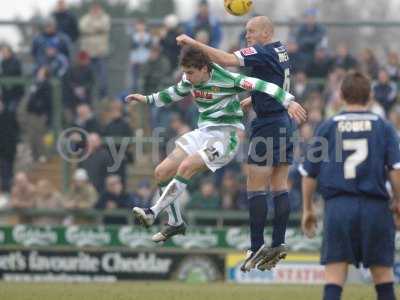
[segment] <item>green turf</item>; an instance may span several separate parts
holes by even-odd
[[[172,282],[135,282],[92,284],[28,283],[3,283],[0,283],[0,299],[9,300],[113,300],[132,300],[136,299],[145,300],[249,300],[321,300],[322,286],[265,285],[243,285],[222,283],[202,284],[187,284]],[[372,286],[360,285],[352,285],[345,288],[343,300],[376,300],[374,290]],[[400,297],[400,293],[398,289],[397,297]]]

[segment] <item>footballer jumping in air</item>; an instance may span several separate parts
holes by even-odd
[[[184,135],[176,141],[176,147],[170,155],[155,168],[155,178],[160,187],[161,195],[157,202],[150,209],[134,208],[133,212],[143,225],[148,226],[152,225],[157,217],[162,211],[167,210],[169,217],[168,225],[162,230],[151,238],[156,242],[164,241],[176,234],[183,234],[186,229],[182,219],[177,198],[185,189],[192,176],[199,172],[208,169],[214,172],[231,161],[237,152],[238,144],[237,130],[244,130],[242,122],[243,114],[237,94],[243,91],[258,91],[269,95],[281,106],[288,109],[293,116],[299,119],[305,119],[305,111],[299,104],[293,101],[294,97],[275,84],[258,79],[230,72],[211,62],[208,56],[201,50],[191,47],[187,47],[183,49],[180,63],[184,74],[180,82],[162,91],[146,96],[138,94],[131,94],[125,100],[129,102],[141,102],[161,106],[183,99],[187,95],[192,94],[200,112],[198,124],[199,128]],[[272,105],[269,101],[266,105]]]
[[[251,125],[250,149],[248,163],[247,189],[249,204],[251,249],[247,253],[246,258],[241,269],[245,272],[255,267],[261,270],[271,269],[282,258],[286,256],[287,248],[285,241],[285,234],[290,212],[290,207],[287,183],[289,166],[293,159],[293,135],[295,128],[294,122],[289,118],[291,112],[286,110],[282,104],[274,100],[270,95],[253,90],[250,98],[241,102],[244,109],[252,105],[256,116]],[[290,67],[288,53],[280,41],[273,42],[274,28],[272,23],[266,16],[259,16],[248,20],[246,27],[246,37],[248,48],[242,49],[233,53],[228,53],[200,43],[185,35],[178,36],[177,40],[179,44],[196,47],[206,52],[213,61],[224,66],[242,66],[251,67],[250,76],[274,83],[286,91],[290,89]],[[271,245],[264,244],[264,229],[268,210],[267,203],[267,198],[272,196],[274,204],[274,211],[272,241]],[[272,149],[268,149],[267,143],[259,143],[259,140],[272,140]],[[297,122],[304,121],[293,116]],[[284,139],[284,143],[279,142]]]

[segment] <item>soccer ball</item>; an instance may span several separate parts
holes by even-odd
[[[252,6],[252,1],[250,0],[224,0],[224,6],[226,11],[232,15],[237,16],[241,16],[246,14],[251,10]]]

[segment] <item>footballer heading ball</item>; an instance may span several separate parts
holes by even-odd
[[[250,0],[224,0],[224,4],[226,11],[232,15],[239,16],[245,15],[246,14],[251,10],[252,6],[252,1]]]

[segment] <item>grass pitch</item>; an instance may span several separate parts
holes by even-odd
[[[9,300],[129,300],[230,300],[320,300],[322,297],[322,286],[267,285],[243,285],[223,283],[201,284],[187,284],[175,282],[133,282],[93,284],[95,283],[81,284],[41,283],[8,283],[2,282],[0,285],[0,299]],[[347,285],[344,291],[343,300],[376,300],[373,286],[359,285]],[[400,290],[397,290],[397,296],[400,297]]]

